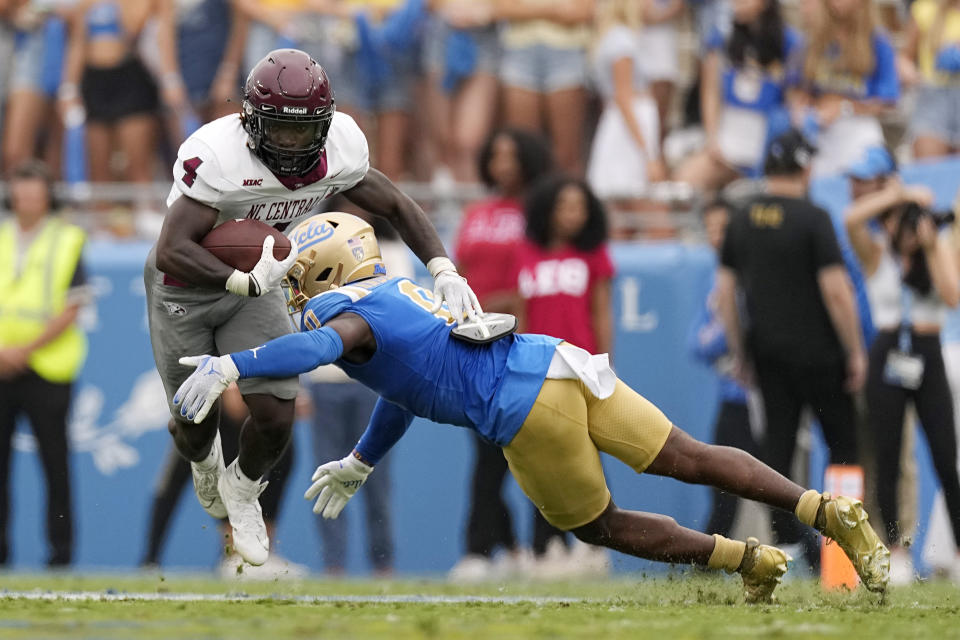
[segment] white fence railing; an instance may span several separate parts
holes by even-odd
[[[61,202],[66,216],[95,235],[107,237],[153,239],[158,234],[166,208],[165,203],[171,183],[154,182],[147,184],[115,183],[61,183],[56,185],[56,193]],[[653,183],[642,201],[609,203],[608,209],[612,235],[620,239],[683,237],[700,237],[699,209],[702,204],[702,197],[687,184],[674,182]],[[420,182],[402,182],[397,186],[423,207],[443,238],[451,239],[459,226],[465,205],[487,196],[487,192],[480,184],[458,184],[443,188]],[[0,201],[5,201],[6,185],[0,182]]]

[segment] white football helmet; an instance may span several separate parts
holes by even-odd
[[[310,217],[295,227],[289,235],[299,248],[299,254],[283,281],[283,287],[287,297],[288,310],[292,314],[301,312],[309,299],[326,291],[360,279],[386,274],[378,243],[371,225],[357,216],[340,212],[327,212]]]

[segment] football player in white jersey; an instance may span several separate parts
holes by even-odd
[[[297,237],[288,259],[276,261],[271,237],[264,244],[262,258],[249,273],[233,269],[198,244],[212,228],[232,218],[253,218],[283,231],[314,212],[322,200],[340,192],[353,203],[388,220],[434,276],[437,301],[445,300],[455,317],[476,319],[481,310],[474,294],[449,260],[438,236],[422,209],[369,163],[367,141],[351,117],[336,112],[330,83],[322,67],[301,50],[284,49],[271,52],[252,69],[246,82],[241,113],[218,119],[200,128],[181,145],[173,172],[174,184],[167,202],[169,210],[159,239],[145,266],[149,324],[154,355],[169,401],[191,370],[177,362],[181,355],[195,353],[227,353],[247,349],[292,331],[279,283],[297,254]],[[224,468],[216,410],[200,425],[190,424],[171,409],[170,431],[181,454],[191,461],[197,497],[210,516],[230,519],[236,551],[248,562],[257,566],[267,560],[269,543],[258,500],[262,478],[290,442],[298,378],[276,380],[260,378],[243,381],[239,387],[251,414],[240,435],[239,457],[229,468]]]

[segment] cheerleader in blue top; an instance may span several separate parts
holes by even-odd
[[[707,53],[702,65],[701,112],[707,140],[706,148],[680,165],[675,173],[675,179],[706,190],[719,189],[740,176],[759,175],[769,141],[790,126],[785,93],[797,75],[789,72],[800,48],[801,39],[798,33],[785,24],[778,0],[733,0],[734,23],[731,35],[726,39],[716,26],[706,44]]]
[[[878,116],[895,107],[900,91],[894,49],[888,37],[878,29],[870,0],[819,0],[818,15],[807,28],[807,46],[803,67],[803,86],[807,109],[798,116],[805,134],[819,147],[811,169],[814,176],[843,174],[862,157],[868,147],[883,146],[884,140]]]

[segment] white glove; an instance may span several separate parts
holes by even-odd
[[[346,504],[363,484],[374,468],[363,463],[352,454],[342,459],[332,461],[318,467],[312,477],[313,483],[304,494],[304,499],[311,500],[319,495],[312,510],[316,514],[320,514],[327,519],[336,519]]]
[[[434,305],[431,312],[436,313],[445,301],[451,313],[458,324],[462,322],[465,314],[473,322],[483,323],[479,316],[483,313],[477,297],[467,283],[466,279],[460,276],[452,262],[446,257],[434,257],[427,263],[427,267],[434,279]]]
[[[239,372],[230,356],[219,356],[202,355],[179,358],[180,365],[195,366],[196,370],[183,382],[173,397],[174,406],[180,406],[180,415],[198,424],[202,422],[224,390],[233,382],[239,378]]]
[[[271,234],[264,239],[261,258],[249,273],[236,270],[230,275],[226,282],[226,289],[235,294],[243,296],[256,297],[266,293],[278,285],[298,256],[298,248],[295,242],[291,239],[291,247],[288,255],[283,261],[277,261],[273,254],[275,239]]]

